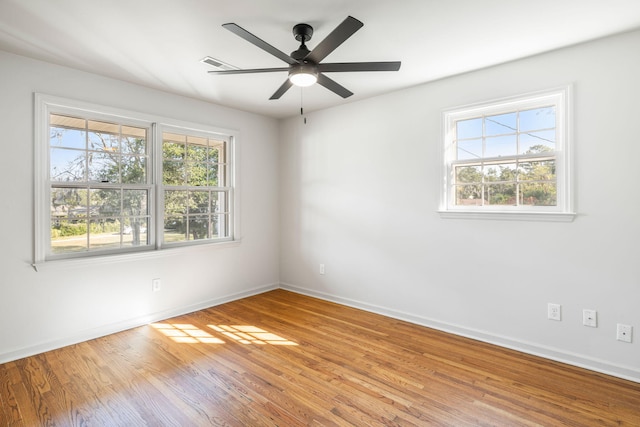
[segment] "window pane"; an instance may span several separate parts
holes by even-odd
[[[211,141],[211,147],[209,151],[209,161],[215,163],[226,163],[225,148],[225,142],[221,141]]]
[[[198,162],[203,162],[207,161],[208,151],[208,147],[205,145],[197,145],[191,144],[191,139],[189,144],[188,142],[186,153],[186,157],[189,161]],[[203,142],[206,144],[206,138]]]
[[[557,202],[556,186],[555,182],[547,182],[543,183],[524,183],[520,185],[520,203],[524,205],[543,206],[556,206]]]
[[[143,155],[147,153],[146,146],[146,137],[139,137],[127,136],[123,135],[121,139],[121,152],[128,154],[139,154]],[[146,132],[146,129],[140,129],[140,131]]]
[[[516,167],[515,163],[500,163],[502,164],[485,165],[483,169],[485,182],[508,181],[515,181],[516,177]]]
[[[207,186],[208,182],[207,175],[208,177],[207,163],[186,163],[187,179],[187,185],[192,186]]]
[[[177,242],[186,240],[186,225],[187,221],[186,216],[172,216],[168,217],[165,217],[164,226],[164,241],[167,243]]]
[[[198,240],[205,239],[209,238],[209,216],[194,216],[189,218],[189,240]]]
[[[119,151],[119,139],[118,134],[114,134],[94,132],[89,132],[89,149],[98,151],[117,152]]]
[[[90,192],[90,196],[91,210],[97,215],[108,217],[118,217],[121,213],[121,191],[118,189],[92,189]]]
[[[533,130],[550,129],[556,127],[556,116],[555,107],[549,106],[550,107],[545,107],[521,111],[519,115],[519,129],[521,132]]]
[[[122,237],[122,246],[140,246],[149,244],[148,235],[148,219],[145,217],[128,217],[123,220]]]
[[[514,111],[513,113],[504,114],[492,116],[485,117],[485,135],[489,136],[496,135],[515,133],[517,129],[517,115]]]
[[[512,156],[517,154],[517,138],[515,134],[506,136],[490,137],[486,138],[486,144],[484,157],[493,157]]]
[[[536,153],[551,152],[555,150],[555,143],[556,135],[555,130],[547,130],[545,131],[531,132],[520,134],[520,152],[524,154]]]
[[[164,140],[163,145],[163,159],[168,160],[184,160],[185,156],[185,144]],[[166,134],[163,134],[164,137]]]
[[[187,145],[190,146],[198,146],[207,147],[208,145],[208,139],[204,137],[200,137],[194,136],[189,135],[188,137],[187,135]]]
[[[85,131],[77,129],[71,129],[51,126],[50,131],[50,145],[53,147],[63,147],[81,149],[86,149],[86,135]]]
[[[165,207],[165,217],[174,216],[178,215],[187,214],[187,191],[177,190],[168,190],[164,192],[165,196],[164,199]]]
[[[516,205],[516,184],[489,184],[485,186],[485,205]]]
[[[480,138],[483,135],[482,130],[482,118],[474,118],[476,119],[463,120],[456,122],[456,138],[459,139]]]
[[[121,128],[121,133],[123,136],[142,139],[145,140],[147,135],[147,129],[142,127],[137,127],[122,125]]]
[[[126,184],[145,183],[146,181],[146,162],[147,158],[143,156],[133,156],[123,155],[121,159],[121,182]]]
[[[205,214],[210,212],[210,193],[207,191],[193,191],[189,193],[189,213],[192,214],[201,213],[199,214],[205,213]]]
[[[459,160],[478,159],[482,157],[482,139],[474,139],[472,140],[457,141],[457,159]]]
[[[520,163],[518,172],[519,174],[518,179],[522,181],[527,180],[555,181],[556,177],[555,160],[549,160],[547,161],[540,161],[522,162]]]
[[[120,248],[121,246],[120,221],[116,218],[102,218],[100,219],[93,219],[90,221],[89,238],[89,250],[103,250],[107,249]]]
[[[455,170],[456,183],[482,183],[482,166],[457,166]]]
[[[148,215],[148,190],[123,190],[123,213],[126,215]]]
[[[118,154],[91,152],[93,153],[89,153],[88,170],[88,177],[89,181],[100,182],[120,183],[118,160]]]
[[[87,120],[88,130],[98,133],[108,133],[116,135],[120,133],[120,126],[119,124],[101,121],[91,120]]]
[[[229,232],[229,214],[222,214],[220,215],[215,215],[212,217],[211,230],[211,238],[221,238],[228,237],[230,233]]]
[[[456,205],[465,206],[482,206],[482,185],[478,184],[479,185],[461,185],[455,186],[456,196]]]
[[[87,225],[86,220],[63,220],[56,218],[52,218],[51,225],[51,252],[54,254],[59,254],[86,251],[88,247],[87,240]]]
[[[227,174],[228,166],[223,164],[210,164],[209,167],[209,185],[215,187],[223,187],[228,185],[227,178]]]
[[[226,166],[222,165],[214,164],[210,164],[208,167],[208,178],[207,185],[212,186],[226,186],[225,179]]]
[[[229,212],[229,208],[228,193],[226,192],[213,192],[211,201],[212,207],[212,212],[218,213],[221,212]]]
[[[51,191],[51,197],[52,201],[51,206],[51,211],[53,215],[61,218],[72,219],[81,217],[86,219],[87,213],[87,190],[83,189],[76,189],[54,188]]]
[[[163,132],[162,139],[163,137],[163,141],[168,142],[173,142],[178,143],[183,145],[186,141],[186,136],[181,134],[177,134],[168,132]]]
[[[86,152],[82,151],[56,148],[50,148],[50,181],[71,182],[85,181],[86,161]]]
[[[81,118],[72,117],[55,114],[50,114],[50,126],[53,127],[58,126],[64,128],[71,128],[86,129],[86,120]]]
[[[185,164],[180,161],[172,161],[165,160],[163,163],[163,185],[169,185],[176,186],[185,184],[185,179],[186,171]]]

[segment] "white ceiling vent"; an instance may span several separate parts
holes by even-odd
[[[217,59],[208,56],[200,60],[200,62],[210,65],[220,70],[238,70],[239,68],[235,66],[229,64]]]

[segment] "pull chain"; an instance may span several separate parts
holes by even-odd
[[[303,92],[304,88],[301,87],[300,90],[300,112],[301,116],[304,116],[303,103]],[[307,121],[306,117],[303,117],[303,121],[305,125],[307,122]]]

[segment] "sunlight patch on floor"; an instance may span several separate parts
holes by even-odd
[[[214,331],[240,344],[297,346],[299,344],[264,330],[255,326],[247,325],[206,325]],[[197,327],[191,324],[171,323],[153,323],[151,326],[174,341],[180,343],[225,344],[224,340],[216,337],[208,332]]]
[[[151,326],[176,342],[183,343],[196,343],[219,344],[223,344],[226,342],[221,339],[213,336],[207,332],[193,325],[189,324],[154,323]]]
[[[244,325],[207,325],[212,329],[234,340],[243,344],[252,344],[263,345],[267,344],[276,345],[298,345],[296,343],[254,326]]]

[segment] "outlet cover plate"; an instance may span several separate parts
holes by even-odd
[[[561,321],[561,305],[559,304],[552,303],[548,303],[548,310],[547,315],[548,319],[552,320]]]
[[[597,311],[592,309],[583,309],[583,325],[586,326],[593,327],[597,327]]]
[[[624,342],[631,343],[632,341],[632,334],[633,330],[632,326],[623,324],[617,324],[617,340]]]

